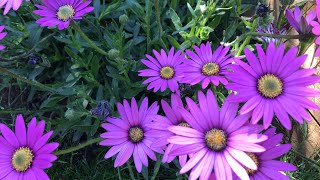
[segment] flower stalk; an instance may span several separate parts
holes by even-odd
[[[95,138],[88,141],[77,146],[62,150],[58,151],[55,152],[54,155],[58,155],[57,156],[70,153],[81,149],[85,147],[90,145],[95,144],[103,140],[101,137],[97,137],[99,138]]]
[[[95,44],[81,29],[76,23],[72,23],[73,28],[77,31],[84,40],[88,42],[87,43],[91,46],[90,47],[94,49],[99,53],[105,56],[109,55],[108,54],[107,52],[95,45]]]

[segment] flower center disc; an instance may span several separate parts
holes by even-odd
[[[210,62],[211,63],[204,64],[206,65],[203,65],[202,69],[202,73],[207,76],[210,76],[218,74],[218,73],[220,69],[218,64]]]
[[[30,168],[32,162],[34,157],[32,152],[29,148],[25,147],[21,148],[19,148],[19,149],[15,151],[12,157],[11,163],[14,169],[19,172],[23,172]]]
[[[144,137],[144,133],[142,129],[139,127],[132,127],[134,128],[130,128],[129,133],[129,137],[132,142],[137,143],[141,141]]]
[[[160,76],[165,79],[172,79],[174,75],[175,71],[174,73],[174,69],[169,66],[165,66],[161,68],[160,72]]]
[[[211,149],[215,151],[220,151],[224,149],[226,147],[227,139],[225,132],[222,130],[216,129],[214,128],[207,132],[205,136],[206,145]]]
[[[73,7],[69,5],[65,5],[63,6],[62,6],[58,9],[57,16],[59,20],[66,21],[72,18],[73,18],[73,17],[75,13],[75,11]]]
[[[281,80],[277,77],[275,75],[269,74],[267,74],[263,76],[258,80],[258,90],[261,94],[262,95],[268,98],[275,98],[281,94],[283,90],[283,84]]]
[[[184,122],[182,122],[178,124],[178,126],[191,128],[191,127],[188,123]]]
[[[257,166],[258,167],[260,163],[259,162],[258,158],[255,154],[251,153],[246,153],[254,162]],[[245,168],[248,174],[253,175],[256,171],[246,167]]]

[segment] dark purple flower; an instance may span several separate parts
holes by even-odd
[[[150,83],[147,88],[147,90],[154,89],[154,92],[157,92],[158,90],[165,91],[169,87],[171,91],[179,94],[179,87],[178,83],[181,79],[183,75],[180,68],[182,61],[184,58],[184,54],[181,54],[180,50],[174,53],[174,48],[171,48],[168,54],[168,56],[162,48],[160,53],[154,50],[153,51],[155,58],[147,54],[146,56],[148,60],[143,59],[141,62],[150,69],[139,70],[139,76],[150,77],[143,82],[144,85]]]
[[[270,179],[289,180],[291,179],[281,172],[284,171],[295,171],[296,167],[293,165],[282,161],[274,160],[278,158],[288,152],[291,148],[291,144],[279,144],[283,138],[283,134],[275,134],[275,128],[270,128],[263,134],[268,136],[268,140],[264,141],[265,142],[260,143],[267,151],[260,153],[247,153],[255,163],[258,167],[257,170],[254,170],[247,168],[246,169],[250,177],[250,180],[261,180],[266,179],[264,180]],[[235,176],[233,180],[241,180],[240,178]]]
[[[200,179],[208,179],[213,170],[218,180],[232,179],[232,171],[245,180],[249,180],[248,174],[243,166],[256,170],[257,166],[254,162],[245,152],[251,152],[256,153],[265,151],[265,148],[257,144],[258,143],[266,140],[268,136],[257,134],[264,128],[259,125],[253,125],[248,123],[249,114],[237,116],[238,108],[239,104],[235,103],[230,103],[227,98],[220,110],[214,95],[209,89],[206,97],[203,92],[199,91],[198,95],[199,105],[191,99],[187,97],[186,99],[190,112],[183,108],[179,108],[180,113],[185,120],[192,128],[180,126],[172,126],[167,129],[176,134],[168,139],[169,143],[180,145],[179,147],[171,151],[168,155],[182,155],[193,154],[180,171],[180,173],[185,173],[191,170],[189,179],[194,180],[200,177]]]
[[[287,9],[285,15],[288,21],[293,28],[300,34],[307,34],[311,32],[312,27],[310,23],[313,21],[316,16],[316,14],[314,11],[310,10],[308,14],[304,18],[303,14],[298,6],[296,6],[293,13],[290,9]]]
[[[209,41],[205,44],[201,44],[200,47],[194,46],[195,53],[189,50],[186,50],[186,54],[188,55],[190,59],[185,59],[181,67],[183,72],[183,77],[182,82],[187,84],[194,85],[202,82],[202,88],[205,89],[211,82],[216,86],[218,86],[220,82],[225,85],[229,83],[224,76],[225,73],[229,71],[229,66],[236,58],[231,57],[233,53],[228,53],[230,48],[231,47],[225,47],[222,45],[218,48],[212,54],[212,49]]]
[[[118,154],[115,160],[114,167],[118,167],[122,165],[127,162],[132,155],[137,171],[141,173],[142,167],[142,163],[144,166],[148,166],[148,160],[147,156],[156,162],[156,156],[154,152],[163,153],[162,148],[150,147],[155,138],[151,128],[150,128],[145,125],[151,122],[151,121],[157,113],[159,108],[156,102],[154,103],[148,109],[148,99],[146,98],[143,100],[139,110],[136,101],[134,98],[131,101],[131,108],[128,101],[124,100],[123,105],[119,103],[117,105],[118,111],[120,115],[121,119],[108,117],[107,121],[110,122],[102,124],[102,127],[108,131],[102,134],[101,133],[101,137],[106,139],[99,143],[103,146],[111,146],[105,156],[106,159]]]
[[[251,123],[256,124],[263,116],[263,122],[265,129],[268,128],[272,121],[274,115],[278,118],[282,125],[287,129],[291,129],[291,123],[289,115],[298,122],[302,124],[304,119],[310,121],[311,119],[309,114],[306,109],[320,110],[320,108],[313,102],[306,97],[320,97],[320,91],[315,90],[307,87],[320,81],[320,77],[312,75],[318,71],[315,69],[302,69],[301,66],[305,61],[308,55],[296,56],[298,49],[295,47],[290,49],[285,53],[284,49],[285,47],[283,43],[277,48],[274,43],[270,43],[265,53],[259,44],[255,45],[259,56],[254,55],[253,52],[246,48],[244,51],[249,64],[243,62],[239,60],[232,67],[234,73],[227,74],[227,78],[233,82],[227,84],[226,88],[237,92],[237,95],[232,97],[230,100],[234,102],[245,102],[240,111],[240,114],[252,113]]]
[[[44,170],[49,168],[52,166],[52,162],[58,158],[51,153],[60,145],[57,143],[47,143],[53,132],[53,130],[43,135],[45,127],[45,121],[40,121],[37,125],[36,121],[36,117],[32,119],[26,128],[22,115],[18,115],[16,119],[15,128],[15,133],[10,130],[6,125],[0,123],[0,129],[2,134],[0,137],[0,160],[1,164],[0,175],[0,179],[14,180],[18,179],[35,180],[33,179],[49,180],[48,176]]]
[[[41,10],[35,10],[34,13],[43,17],[37,20],[36,23],[40,24],[40,26],[45,26],[52,27],[58,25],[58,29],[60,30],[68,28],[69,24],[70,24],[71,20],[77,20],[82,19],[83,15],[93,11],[93,7],[88,5],[91,3],[91,0],[84,1],[82,0],[42,0],[42,2],[45,6],[40,5],[36,4],[35,6],[39,8]]]
[[[102,118],[100,119],[106,120],[108,116],[109,116],[111,112],[110,105],[108,101],[100,101],[99,103],[98,101],[97,107],[93,108],[91,111],[93,115],[99,116]]]
[[[275,34],[284,35],[286,33],[287,29],[285,28],[278,29],[274,23],[270,23],[267,27],[259,27],[255,30],[257,30],[257,32],[269,34]],[[262,36],[260,37],[265,43],[269,44],[270,42],[274,42],[275,44],[279,44],[281,42],[279,38],[275,38]]]

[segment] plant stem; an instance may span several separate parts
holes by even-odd
[[[24,77],[23,77],[12,72],[2,67],[0,67],[0,73],[1,73],[12,78],[19,80],[26,83],[37,87],[43,90],[58,94],[58,92],[54,89],[38,82],[29,80]]]
[[[102,141],[102,138],[100,137],[96,138],[95,138],[88,141],[77,146],[62,150],[58,151],[57,150],[54,154],[58,156],[59,155],[61,155],[73,152],[83,148],[92,144],[98,143],[98,142]]]
[[[247,44],[249,44],[250,41],[252,37],[252,35],[248,35],[245,39],[243,43],[241,45],[237,53],[236,52],[236,56],[242,55],[241,54]],[[257,19],[255,19],[252,26],[251,31],[250,33],[249,34],[253,33],[252,31],[256,31],[255,30],[257,26]]]
[[[119,180],[122,180],[121,176],[120,169],[121,168],[117,167],[118,176]]]
[[[87,42],[90,46],[91,47],[101,54],[107,56],[108,54],[107,52],[95,45],[95,44],[81,29],[74,21],[72,24],[72,25],[74,29],[78,32],[83,39],[87,41]]]
[[[17,56],[13,56],[9,58],[2,58],[3,60],[10,61],[18,59],[24,58],[31,54],[35,49],[38,45],[44,42],[54,35],[55,35],[56,32],[52,33],[42,39],[33,46],[29,51]]]
[[[135,177],[131,166],[129,162],[130,161],[127,161],[127,165],[129,170],[130,176],[132,180],[135,180]]]
[[[293,35],[288,35],[274,34],[262,33],[254,32],[250,32],[252,33],[248,33],[247,35],[256,36],[261,36],[268,37],[277,38],[292,39],[306,39],[313,38],[313,35],[309,34],[305,34]]]
[[[306,157],[302,154],[301,153],[296,151],[292,149],[290,151],[297,155],[303,159],[316,166],[320,168],[320,164],[319,164],[315,161]]]
[[[151,180],[155,180],[156,177],[159,171],[161,165],[161,161],[162,157],[161,155],[155,165],[154,170],[153,177],[152,175]]]

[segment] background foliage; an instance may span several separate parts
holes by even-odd
[[[241,55],[245,46],[251,48],[256,43],[263,43],[259,38],[247,35],[259,26],[264,27],[274,19],[269,13],[262,17],[257,16],[255,9],[259,2],[254,0],[211,0],[207,1],[179,0],[93,0],[94,12],[76,23],[82,30],[96,45],[105,50],[107,54],[101,54],[94,51],[75,29],[70,27],[66,30],[59,31],[55,28],[50,29],[41,27],[34,22],[38,17],[32,13],[34,8],[33,4],[38,4],[40,0],[31,0],[16,12],[12,11],[6,16],[0,16],[0,24],[5,24],[8,35],[2,42],[7,46],[7,50],[1,53],[0,70],[0,119],[7,124],[13,124],[13,120],[16,114],[23,113],[28,121],[33,116],[46,120],[47,128],[55,130],[53,140],[60,143],[59,149],[66,149],[97,137],[101,131],[100,125],[103,120],[103,115],[97,115],[99,104],[110,105],[110,112],[105,108],[104,115],[118,116],[115,107],[115,103],[125,98],[135,97],[139,100],[146,96],[153,101],[169,98],[169,92],[157,93],[146,91],[146,87],[136,72],[144,67],[139,61],[154,49],[158,50],[162,48],[168,50],[171,46],[183,50],[206,41],[211,41],[214,48],[223,43],[230,46],[237,51],[237,55]],[[49,172],[49,176],[54,179],[129,179],[128,170],[129,166],[113,169],[113,161],[102,159],[107,148],[96,145],[92,145],[70,154],[61,155]],[[296,151],[292,151],[282,158],[298,166],[298,170],[288,175],[294,179],[313,179],[320,176],[320,158],[308,159]],[[154,162],[139,175],[134,173],[135,178],[146,179],[185,179],[186,175],[177,175],[178,163],[162,164]],[[181,86],[182,96],[194,96],[199,87]],[[218,86],[216,95],[220,104],[229,92]],[[282,27],[287,24],[286,19],[281,15],[276,27]],[[289,7],[293,1],[283,0],[281,8]],[[285,142],[290,139],[290,132],[283,131],[286,135]]]

